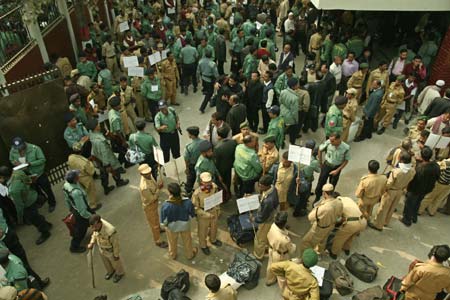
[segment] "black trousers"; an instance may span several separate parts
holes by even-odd
[[[81,155],[86,158],[89,158],[91,155],[92,143],[90,141],[86,141],[83,145],[81,151]]]
[[[362,139],[371,139],[372,137],[373,128],[374,124],[374,118],[372,117],[368,117],[370,118],[365,117],[364,120],[363,127],[361,133],[359,137]]]
[[[34,186],[39,194],[44,197],[48,200],[49,206],[55,206],[56,202],[54,194],[51,187],[51,184],[48,178],[47,174],[43,173],[42,175],[38,177],[34,184]]]
[[[220,175],[221,173],[222,179],[229,193],[231,191],[232,173],[232,169],[230,168],[225,170],[224,169],[220,169],[219,171]]]
[[[289,125],[286,130],[289,136],[289,141],[291,145],[294,145],[296,141],[298,133],[298,124],[292,124],[294,125]]]
[[[37,281],[40,285],[42,282],[42,280],[38,274],[32,269],[30,265],[25,251],[21,243],[20,242],[18,237],[14,230],[10,227],[9,227],[7,232],[3,240],[4,243],[11,253],[20,258],[23,263],[23,264],[29,275],[34,276]]]
[[[294,214],[298,214],[303,210],[304,212],[307,208],[307,205],[308,201],[311,191],[311,184],[309,188],[306,192],[304,192],[299,194],[299,198],[297,202],[295,203],[294,208]]]
[[[89,220],[82,217],[77,213],[75,211],[74,216],[76,221],[72,238],[70,246],[70,249],[75,249],[79,248],[81,243],[85,236],[88,228],[89,226]]]
[[[165,163],[169,162],[170,158],[170,152],[172,153],[172,157],[175,159],[179,157],[180,157],[180,143],[179,136],[177,131],[175,131],[171,133],[160,133],[160,145],[164,155],[164,159]]]
[[[259,113],[258,115],[259,110],[258,108],[254,108],[248,107],[247,110],[247,121],[248,119],[250,129],[254,132],[257,132],[259,123]]]
[[[265,107],[265,103],[264,106],[262,109],[262,114],[263,128],[264,132],[267,132],[269,123],[270,122],[270,118],[266,108]]]
[[[193,64],[183,64],[182,67],[182,72],[181,85],[185,88],[187,88],[192,81],[192,83],[194,88],[196,89],[197,87],[196,68],[196,65],[195,63]]]
[[[224,65],[225,61],[217,60],[217,66],[219,75],[223,75],[225,74],[224,71]]]
[[[144,161],[139,164],[147,164],[151,167],[152,171],[151,170],[152,175],[156,181],[158,174],[158,163],[155,161],[153,153],[151,154],[146,154],[145,157]]]
[[[125,156],[127,152],[127,148],[115,139],[112,139],[111,141],[111,145],[113,152],[118,153],[118,159],[121,164],[127,163]]]
[[[146,101],[148,101],[148,105],[150,112],[152,116],[153,122],[155,119],[155,117],[159,110],[158,105],[158,100],[157,100],[150,99]]]
[[[188,172],[186,175],[187,177],[185,185],[185,190],[188,194],[192,192],[194,185],[196,181],[196,177],[195,164],[189,164],[189,167]]]
[[[393,126],[397,126],[405,111],[406,110],[397,109],[395,114],[394,117]]]
[[[339,179],[340,173],[340,172],[336,175],[331,177],[330,172],[331,172],[337,169],[340,165],[334,166],[332,166],[326,163],[325,162],[321,168],[321,170],[318,181],[315,191],[316,198],[315,203],[319,200],[322,195],[322,188],[327,182],[329,179],[329,183],[336,187],[337,184]]]
[[[204,112],[204,111],[214,92],[214,81],[208,82],[207,82],[204,80],[202,80],[202,83],[204,98],[199,109],[200,111]]]
[[[425,194],[416,194],[411,192],[407,192],[406,195],[405,205],[403,213],[403,222],[407,224],[411,224],[411,222],[415,222],[417,221],[418,211]]]
[[[108,188],[109,184],[109,173],[112,173],[112,176],[115,182],[117,183],[121,178],[120,173],[116,170],[108,170],[106,166],[100,165],[102,166],[99,166],[101,184],[104,189]]]
[[[28,220],[31,224],[35,226],[41,234],[44,234],[49,233],[50,227],[50,223],[48,223],[44,217],[40,214],[39,213],[38,208],[36,203],[33,203],[31,206],[24,208],[24,219]]]
[[[238,185],[238,193],[237,198],[241,198],[242,197],[246,194],[252,194],[255,192],[255,188],[254,187],[256,182],[258,181],[259,177],[249,180],[243,180],[238,176],[237,175]]]

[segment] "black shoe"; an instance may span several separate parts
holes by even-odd
[[[49,205],[48,211],[50,212],[48,213],[51,213],[55,210],[56,206],[57,205]]]
[[[125,162],[124,165],[125,168],[127,169],[135,165],[129,162]]]
[[[214,243],[213,241],[212,244],[218,247],[222,246],[222,242],[221,241],[217,239]]]
[[[381,232],[382,231],[384,230],[382,229],[381,229],[375,226],[373,223],[369,222],[368,225],[369,227],[376,230]]]
[[[354,142],[360,142],[365,140],[365,138],[358,137],[354,139]]]
[[[344,250],[345,255],[348,255],[346,256],[350,255],[350,250]]]
[[[200,111],[202,115],[203,113],[204,115],[205,111],[200,109],[199,111]]]
[[[330,250],[329,255],[333,260],[336,260],[337,259],[337,255],[333,254]]]
[[[108,195],[113,189],[114,191],[115,186],[109,186],[105,188],[104,189],[104,195]]]
[[[50,284],[50,279],[51,278],[47,277],[43,279],[39,282],[40,290],[42,290]]]
[[[392,127],[394,128],[392,129],[396,129],[398,125],[394,123]]]
[[[439,208],[438,211],[439,212],[446,215],[450,215],[450,214],[449,210],[448,212],[447,209],[443,208]]]
[[[36,245],[39,245],[45,242],[50,236],[51,235],[50,232],[45,232],[47,233],[42,233],[40,237],[35,241]]]
[[[418,222],[418,218],[417,217],[413,217],[412,219],[412,223],[416,224]]]
[[[385,131],[385,127],[381,127],[383,128],[380,128],[377,132],[378,135],[382,135]]]
[[[115,283],[117,283],[123,278],[124,274],[118,275],[117,273],[115,276],[114,274],[113,281]]]
[[[406,221],[404,218],[400,218],[400,222],[402,222],[405,226],[410,227],[411,226],[411,222]]]
[[[70,248],[70,252],[75,253],[84,253],[86,250],[86,248],[81,246],[77,248]]]
[[[93,174],[93,179],[95,180],[100,179],[100,176],[96,173]]]
[[[91,210],[95,211],[99,210],[102,206],[102,204],[97,204],[95,208],[91,208]]]
[[[208,247],[204,248],[201,248],[202,252],[206,255],[210,255],[210,251]]]
[[[115,273],[115,271],[113,271],[113,272],[105,274],[104,279],[106,280],[110,280]]]
[[[124,179],[121,179],[116,182],[116,186],[119,187],[127,185],[129,182],[129,180],[128,179],[122,180]]]
[[[163,241],[159,243],[156,243],[157,246],[161,248],[167,248],[168,246],[167,242]]]

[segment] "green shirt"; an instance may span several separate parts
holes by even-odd
[[[76,210],[81,217],[88,219],[92,214],[89,212],[87,202],[87,195],[84,189],[78,183],[72,184],[66,181],[63,186],[64,196],[66,203],[67,207],[71,210]]]
[[[205,57],[205,54],[206,50],[209,50],[211,53],[212,54],[211,59],[214,60],[215,60],[215,51],[214,47],[208,44],[204,47],[202,45],[198,45],[197,49],[198,55],[198,56],[200,59]]]
[[[83,124],[86,125],[88,121],[88,118],[85,109],[81,106],[76,106],[72,104],[70,104],[69,108],[74,114],[77,120]]]
[[[282,73],[277,79],[274,85],[274,90],[277,96],[279,96],[281,92],[282,91],[288,87],[287,84],[288,79],[289,79],[286,73]],[[291,78],[295,78],[298,79],[298,76],[295,74],[293,74]]]
[[[320,173],[320,164],[316,157],[312,156],[311,159],[310,165],[301,165],[300,169],[304,172],[304,175],[307,181],[311,183],[314,181],[314,172]]]
[[[109,97],[111,96],[113,92],[112,81],[112,75],[110,70],[108,69],[102,69],[98,74],[98,83],[102,85],[103,87],[103,89],[107,97]]]
[[[276,139],[275,143],[277,148],[280,149],[283,144],[284,138],[284,129],[285,125],[284,120],[281,116],[279,116],[275,118],[270,120],[268,127],[267,135],[274,135]]]
[[[334,104],[329,108],[329,109],[326,115],[325,126],[325,132],[326,136],[329,136],[332,132],[341,133],[343,129],[343,115],[341,110]]]
[[[319,146],[319,150],[322,152],[326,152],[325,157],[325,161],[334,166],[338,166],[340,165],[345,161],[349,161],[350,159],[350,153],[349,155],[350,146],[344,142],[340,142],[342,143],[337,147],[333,146],[330,142],[331,141],[327,140]]]
[[[271,24],[264,23],[261,27],[259,31],[259,36],[264,39],[266,39],[266,32],[270,29],[272,30],[272,34],[270,38],[273,42],[275,39],[275,35],[276,31],[274,26],[275,25]]]
[[[27,278],[28,280],[28,274],[24,266],[22,261],[16,256],[12,254],[8,255],[9,262],[5,270],[5,276],[11,286],[15,287],[17,290],[19,292],[28,288]]]
[[[76,66],[81,76],[82,75],[87,76],[92,80],[94,80],[97,74],[97,70],[95,64],[91,61],[87,61],[84,63],[79,62]]]
[[[336,56],[338,56],[342,58],[343,61],[347,56],[347,53],[348,51],[346,46],[342,43],[337,43],[332,47],[332,51],[331,55],[333,59]]]
[[[115,170],[122,167],[117,158],[114,154],[108,141],[101,132],[90,132],[90,140],[92,144],[92,153],[95,157],[101,161],[102,165],[106,167],[111,166]]]
[[[155,139],[152,135],[143,131],[138,131],[138,132],[131,134],[129,138],[129,144],[131,149],[137,145],[137,146],[144,154],[148,155],[152,155],[153,153],[153,146],[157,147],[159,145],[158,144]]]
[[[297,93],[290,88],[282,90],[279,98],[280,108],[280,114],[284,121],[287,126],[297,124],[298,122],[298,109],[299,97]]]
[[[333,42],[328,38],[326,38],[321,48],[320,53],[320,59],[328,64],[330,64],[330,63],[332,59],[331,54],[333,47]]]
[[[197,76],[201,76],[201,79],[207,82],[214,82],[219,76],[217,66],[214,61],[213,61],[209,58],[203,57],[205,58],[200,59],[197,69]]]
[[[158,128],[162,126],[163,125],[167,125],[167,128],[160,132],[167,133],[172,133],[177,130],[176,129],[177,119],[175,111],[172,107],[168,107],[168,113],[166,114],[162,113],[161,111],[156,114],[155,119],[155,127]]]
[[[182,48],[180,52],[180,56],[182,64],[191,64],[195,63],[198,59],[199,58],[199,54],[197,50],[192,46],[190,45],[186,45],[186,46]]]
[[[71,148],[72,149],[74,144],[80,142],[80,141],[83,137],[88,135],[88,133],[85,127],[81,123],[77,123],[75,127],[76,128],[69,127],[69,126],[65,128],[64,134],[64,138],[66,141],[70,149]]]
[[[253,28],[254,29],[256,30],[256,25],[249,20],[247,20],[242,26],[243,31],[245,36],[248,37],[252,36],[251,32]]]
[[[355,53],[355,57],[359,57],[362,53],[364,48],[364,42],[361,38],[357,37],[353,37],[347,41],[346,45],[348,49],[349,52],[353,52]]]
[[[259,177],[262,171],[262,166],[258,156],[255,150],[250,148],[243,144],[239,144],[236,148],[235,153],[235,160],[233,165],[236,173],[243,181],[247,181],[255,179]]]
[[[199,182],[200,180],[200,174],[204,172],[208,172],[211,174],[213,182],[214,181],[216,181],[220,175],[217,169],[213,160],[202,155],[200,155],[196,163],[195,168],[197,179]]]
[[[29,207],[35,203],[38,197],[37,191],[31,187],[32,182],[30,177],[26,175],[24,171],[20,170],[13,172],[11,177],[8,183],[8,189],[10,198],[12,199],[15,205],[17,213],[18,222],[21,223],[23,222],[23,216],[25,208]]]
[[[2,238],[0,238],[0,240],[4,240],[6,234],[8,230],[8,225],[5,218],[3,214],[3,210],[1,208],[0,211],[0,229],[2,230],[3,234]]]
[[[244,76],[248,79],[252,78],[251,77],[252,72],[253,72],[257,71],[259,62],[256,57],[251,54],[249,54],[245,57],[243,65],[243,72]]]
[[[209,33],[209,32],[207,33],[208,37],[208,45],[213,46],[211,47],[215,47],[216,45],[217,35],[218,34],[213,31],[214,32]]]
[[[245,46],[245,42],[244,38],[239,38],[237,35],[237,37],[233,39],[231,44],[230,47],[231,51],[235,53],[240,53],[244,47]]]
[[[187,144],[185,148],[184,156],[184,160],[189,164],[191,165],[195,165],[200,155],[200,153],[198,149],[199,144],[201,143],[202,139],[198,138],[194,138],[191,143]]]
[[[162,99],[162,94],[160,80],[156,75],[152,81],[149,77],[144,78],[146,79],[141,83],[141,95],[145,97],[146,99],[154,101],[158,101]]]
[[[46,159],[42,150],[39,146],[30,143],[26,143],[25,160],[29,165],[26,170],[31,175],[35,175],[39,176],[44,173],[45,167]],[[20,158],[19,151],[12,147],[9,154],[9,161],[14,165],[20,163],[19,156]]]
[[[120,112],[114,109],[110,109],[108,113],[108,117],[110,125],[110,131],[113,133],[124,133],[124,130],[121,117]]]

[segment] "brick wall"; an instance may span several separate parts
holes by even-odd
[[[435,60],[432,67],[431,74],[429,80],[429,84],[434,84],[437,80],[441,79],[445,81],[446,85],[443,90],[450,87],[450,27],[449,27],[444,37]]]

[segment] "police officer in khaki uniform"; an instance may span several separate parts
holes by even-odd
[[[91,226],[93,231],[90,242],[88,245],[89,250],[93,248],[95,243],[98,245],[101,258],[107,271],[105,278],[107,281],[113,277],[113,282],[116,283],[120,281],[124,275],[124,271],[120,256],[119,241],[115,227],[98,215],[92,215],[89,219],[89,223]]]
[[[218,187],[212,180],[212,175],[208,172],[204,172],[200,174],[200,183],[198,188],[194,192],[192,196],[192,203],[194,204],[198,222],[198,230],[199,244],[203,253],[206,255],[210,255],[210,250],[207,244],[207,238],[209,235],[210,243],[218,247],[222,246],[222,242],[217,239],[218,219],[220,212],[220,207],[216,206],[205,212],[205,199],[213,195],[218,192]]]
[[[308,215],[308,219],[312,224],[310,229],[303,238],[300,247],[300,253],[303,253],[304,250],[308,248],[316,248],[320,254],[324,251],[327,239],[334,227],[341,217],[343,208],[342,202],[333,197],[334,186],[331,184],[325,184],[322,189],[323,194],[323,198],[313,209]]]
[[[404,98],[405,92],[403,88],[402,83],[405,77],[404,75],[398,75],[395,82],[391,83],[385,94],[382,102],[380,111],[376,120],[376,125],[382,120],[382,127],[376,132],[380,135],[383,134],[386,129],[391,123],[394,115],[397,109],[397,106],[403,102]]]
[[[259,150],[258,155],[263,168],[263,174],[267,174],[269,170],[270,170],[274,163],[278,162],[279,158],[279,153],[275,145],[276,139],[274,135],[269,135],[264,138],[264,143],[261,149]]]
[[[350,127],[353,122],[355,121],[357,108],[358,108],[358,101],[356,97],[357,93],[357,91],[355,88],[351,88],[346,91],[346,96],[348,100],[342,112],[343,118],[343,130],[341,135],[341,139],[345,142],[347,142],[349,134]]]
[[[180,78],[176,62],[173,54],[169,51],[167,54],[167,60],[164,60],[161,64],[161,76],[164,81],[165,91],[165,99],[170,102],[171,105],[180,105],[176,101],[176,91],[177,83],[180,82]]]
[[[80,185],[84,188],[87,194],[88,202],[90,208],[94,210],[101,208],[102,204],[97,204],[97,200],[95,184],[93,177],[95,173],[95,167],[92,161],[86,158],[81,155],[82,148],[82,144],[76,143],[73,147],[74,154],[69,155],[68,160],[68,165],[69,169],[74,170],[80,170],[79,181]],[[105,189],[105,194],[109,193],[115,186],[110,186]]]
[[[352,88],[356,89],[357,93],[355,94],[357,100],[360,101],[362,94],[362,88],[367,75],[369,65],[366,63],[361,63],[359,71],[356,72],[352,74],[351,78],[349,79],[347,83],[347,87],[348,89]]]
[[[311,35],[309,43],[308,51],[309,53],[313,53],[315,54],[315,58],[316,66],[320,66],[320,50],[322,46],[323,42],[323,37],[320,31],[318,30],[316,30],[318,31]]]
[[[389,86],[389,77],[388,66],[387,62],[381,61],[378,66],[378,68],[370,72],[369,77],[367,82],[369,83],[366,87],[366,94],[367,98],[370,92],[371,85],[369,84],[371,83],[375,80],[380,80],[381,82],[381,86],[386,90]]]
[[[374,160],[369,160],[368,166],[369,174],[362,177],[358,186],[356,190],[355,194],[359,199],[358,204],[364,216],[368,220],[372,219],[371,218],[374,205],[379,202],[386,189],[387,177],[383,174],[377,174],[380,166],[378,161]]]
[[[115,42],[113,42],[112,37],[110,34],[106,35],[104,44],[102,46],[102,55],[105,60],[108,69],[110,70],[114,80],[117,81],[118,77],[120,73],[120,69],[117,62],[115,47]]]
[[[336,259],[343,249],[345,254],[349,255],[351,246],[353,241],[367,226],[367,222],[359,208],[358,204],[352,199],[348,197],[337,197],[337,199],[341,201],[343,206],[342,217],[342,224],[339,228],[333,240],[333,243],[331,248],[330,257]]]
[[[152,168],[147,164],[143,164],[139,166],[138,170],[141,176],[140,186],[139,186],[142,204],[147,220],[152,232],[154,242],[158,247],[163,248],[167,248],[168,244],[160,239],[160,233],[163,232],[160,227],[159,215],[158,210],[158,204],[159,192],[163,185],[163,183],[158,184],[155,179],[152,175]]]
[[[275,276],[270,270],[272,264],[277,262],[289,260],[290,255],[294,254],[296,249],[296,245],[291,240],[288,232],[285,228],[287,221],[288,216],[287,212],[280,212],[275,215],[275,219],[268,233],[267,237],[269,245],[269,257],[267,269],[266,274],[266,285],[269,286],[277,282],[277,278]],[[282,281],[278,284],[282,287]]]
[[[123,108],[126,112],[126,114],[128,118],[131,122],[130,126],[130,130],[132,133],[136,132],[135,123],[137,117],[136,113],[134,109],[136,100],[132,86],[128,86],[128,78],[124,76],[123,75],[120,79],[120,91],[121,103]]]
[[[144,78],[137,76],[136,76],[131,79],[131,86],[133,89],[134,94],[136,102],[137,115],[141,118],[144,118],[148,123],[151,119],[150,115],[148,102],[145,98],[141,93],[141,84],[143,83],[144,79]],[[140,63],[138,67],[144,67],[145,65],[146,64],[142,63],[140,58],[138,58]]]

